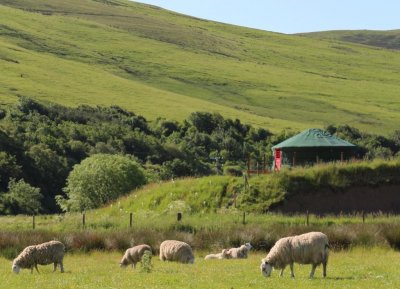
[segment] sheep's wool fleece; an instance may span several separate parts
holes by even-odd
[[[160,260],[165,261],[165,260],[170,261],[175,261],[185,263],[193,263],[194,261],[194,256],[191,248],[187,243],[179,241],[173,240],[167,240],[163,242],[162,242],[160,246]]]
[[[121,264],[126,265],[132,263],[134,264],[140,261],[141,261],[142,258],[145,251],[150,251],[151,253],[151,248],[149,245],[143,244],[141,245],[135,246],[131,248],[127,249],[121,261]]]
[[[59,263],[63,260],[65,247],[61,242],[57,241],[52,241],[44,243],[38,245],[30,246],[26,247],[18,256],[18,257],[14,259],[13,264],[20,266],[22,268],[29,268],[36,264],[45,265],[50,264],[55,262]]]
[[[229,253],[232,259],[233,258],[247,258],[248,252],[250,249],[246,245],[242,245],[238,248],[233,248],[229,249]]]
[[[228,259],[230,256],[227,249],[223,249],[221,253],[211,254],[205,256],[205,260],[214,259]]]
[[[288,264],[295,262],[302,264],[321,264],[326,257],[324,253],[328,244],[328,239],[325,234],[318,232],[311,232],[305,234],[283,238],[277,241],[270,251],[265,259],[268,263],[273,264],[274,267],[279,268],[283,268]]]

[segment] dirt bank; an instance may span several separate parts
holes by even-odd
[[[369,212],[400,213],[400,185],[383,185],[381,186],[363,186],[351,187],[339,192],[327,189],[327,190],[310,193],[300,193],[289,197],[282,203],[276,206],[272,211],[278,211],[284,213],[289,213],[306,212],[307,210],[311,213],[319,214],[338,213]]]

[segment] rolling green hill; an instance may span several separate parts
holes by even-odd
[[[315,38],[320,39],[326,39],[343,41],[384,48],[393,49],[400,49],[400,30],[377,31],[371,30],[338,30],[336,31],[327,31],[307,33],[299,34],[301,35]]]
[[[80,104],[103,105],[117,104],[153,120],[158,116],[181,120],[194,111],[212,111],[275,131],[289,127],[297,129],[323,126],[327,124],[347,124],[369,131],[388,133],[397,128],[400,120],[400,97],[399,93],[400,51],[379,50],[355,44],[268,32],[192,18],[152,6],[120,0],[0,0],[0,103],[12,103],[21,95],[73,106]]]

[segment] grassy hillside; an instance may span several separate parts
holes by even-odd
[[[104,105],[116,104],[152,119],[159,116],[181,120],[193,111],[213,111],[276,131],[288,127],[299,129],[322,126],[330,123],[341,124],[345,123],[365,130],[388,133],[396,128],[400,120],[399,91],[400,52],[379,50],[352,44],[279,34],[196,19],[150,6],[121,0],[105,1],[77,0],[64,1],[58,0],[0,0],[0,70],[0,103],[15,102],[17,94],[69,105],[81,104]]]
[[[318,39],[326,39],[343,41],[384,48],[393,49],[400,49],[400,30],[377,31],[373,30],[338,30],[336,31],[328,31],[316,32],[300,34],[301,35],[311,37]]]

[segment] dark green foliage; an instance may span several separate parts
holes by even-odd
[[[238,120],[225,119],[217,113],[199,112],[192,113],[183,123],[158,118],[154,123],[150,123],[144,118],[117,106],[105,107],[94,107],[83,105],[74,108],[70,108],[54,104],[44,104],[25,97],[20,97],[18,105],[6,107],[4,116],[0,121],[0,192],[6,192],[10,178],[23,179],[32,186],[39,188],[43,196],[41,212],[53,212],[60,211],[53,197],[61,193],[66,184],[66,180],[74,165],[95,154],[109,154],[130,155],[146,170],[145,174],[149,181],[156,181],[188,176],[200,176],[225,173],[231,175],[239,175],[241,168],[246,168],[246,159],[250,156],[253,162],[264,163],[264,157],[268,166],[272,161],[272,146],[294,135],[297,131],[285,130],[278,134],[272,135],[266,128],[255,128],[242,123]],[[399,152],[400,144],[398,130],[388,137],[373,135],[361,132],[351,127],[329,125],[327,130],[346,140],[359,145],[357,156],[372,159],[377,157],[389,158]],[[255,190],[249,194],[263,195],[263,190]],[[3,206],[0,213],[5,213],[7,209]],[[249,201],[253,198],[249,195]]]
[[[235,176],[242,176],[243,172],[243,168],[242,168],[239,166],[224,166],[224,175]]]
[[[365,132],[361,132],[356,128],[345,125],[340,126],[336,127],[332,125],[326,127],[327,132],[333,133],[340,138],[342,138],[358,146],[356,152],[358,158],[363,157],[367,159],[382,158],[390,158],[398,152],[400,148],[398,140],[398,133],[396,130],[390,137],[386,137],[377,135],[370,134]]]
[[[38,213],[41,209],[41,205],[40,201],[42,198],[39,188],[35,188],[30,185],[23,180],[16,181],[15,179],[10,179],[8,186],[9,191],[0,198],[0,206],[3,206],[3,210],[7,213],[12,214],[20,213],[27,214],[33,214]]]

